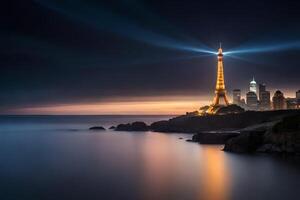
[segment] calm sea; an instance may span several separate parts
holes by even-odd
[[[300,199],[300,167],[295,160],[260,155],[258,156],[240,155],[221,151],[222,146],[202,145],[186,142],[192,136],[185,134],[171,134],[148,132],[137,133],[108,131],[97,132],[88,130],[89,126],[101,125],[106,128],[120,123],[138,121],[150,122],[170,118],[166,116],[1,116],[0,121],[0,199],[7,200],[13,199],[20,200],[32,199],[41,200],[79,199],[86,200],[132,199],[151,200],[170,199],[187,200],[191,199],[206,200],[265,200]]]

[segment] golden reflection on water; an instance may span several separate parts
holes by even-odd
[[[172,165],[172,154],[168,148],[173,145],[167,144],[171,142],[168,137],[168,135],[161,134],[157,134],[153,138],[152,135],[148,135],[145,144],[144,142],[143,159],[143,171],[144,173],[142,179],[145,180],[142,184],[143,184],[142,189],[142,199],[159,199],[168,194],[163,194],[168,190],[167,186],[172,185],[170,181],[173,177],[170,177],[170,168]]]
[[[230,174],[229,169],[226,163],[226,157],[224,152],[217,146],[202,145],[187,143],[183,140],[178,140],[178,136],[171,139],[170,135],[162,134],[148,134],[143,144],[141,155],[143,160],[141,164],[142,168],[140,188],[141,195],[141,199],[181,199],[218,200],[226,200],[230,198],[229,190],[230,188]]]
[[[207,199],[212,200],[224,200],[229,199],[230,176],[230,173],[226,163],[224,152],[214,147],[207,145],[201,150],[201,155],[200,153],[202,163],[199,163],[202,165],[201,174],[201,182],[200,189],[199,200]]]

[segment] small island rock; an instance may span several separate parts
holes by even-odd
[[[149,127],[146,123],[142,122],[132,122],[134,123],[129,124],[131,123],[125,124],[120,124],[114,129],[117,131],[149,131]]]
[[[95,127],[90,127],[89,130],[100,130],[98,131],[102,130],[105,130],[105,128],[101,126],[93,126]]]

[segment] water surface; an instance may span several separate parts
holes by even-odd
[[[228,153],[221,151],[222,146],[202,145],[186,142],[192,135],[183,134],[171,134],[147,132],[136,133],[107,131],[97,132],[88,130],[89,126],[102,125],[107,128],[122,122],[129,122],[140,120],[150,122],[169,118],[164,116],[44,116],[30,117],[2,116],[0,120],[0,199],[125,199],[196,199],[207,200],[287,199],[296,199],[300,194],[300,168],[296,161],[287,160],[268,156],[250,156]]]

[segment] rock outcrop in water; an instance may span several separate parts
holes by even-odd
[[[148,131],[150,130],[148,125],[146,123],[142,122],[132,122],[134,123],[123,124],[119,124],[115,129],[115,131]]]
[[[269,129],[264,131],[250,131],[227,141],[224,148],[225,151],[228,151],[240,153],[251,153],[255,152],[266,153],[277,153],[296,154],[300,154],[300,116],[298,113],[297,115],[285,117],[279,122]]]
[[[239,153],[252,153],[254,152],[263,144],[265,131],[250,131],[248,132],[244,132],[240,134],[240,135],[229,140],[225,143],[224,151],[229,151]]]
[[[225,144],[225,142],[234,137],[236,137],[240,135],[240,133],[236,132],[201,132],[194,135],[193,134],[192,140],[193,142],[197,142],[201,144]]]
[[[106,129],[104,127],[100,126],[93,126],[95,127],[90,127],[89,130],[94,130],[103,131]]]

